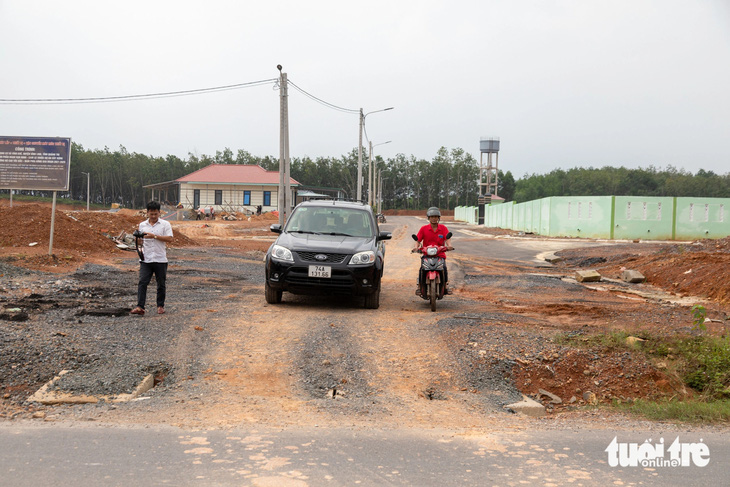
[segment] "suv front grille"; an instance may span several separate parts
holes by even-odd
[[[286,282],[291,285],[298,286],[321,286],[333,288],[349,288],[354,287],[355,283],[351,274],[345,271],[333,269],[331,278],[314,278],[308,276],[308,269],[305,267],[291,267],[286,276]]]
[[[348,256],[348,254],[331,253],[323,252],[296,252],[299,257],[302,261],[308,262],[319,263],[332,263],[336,264],[343,263]],[[328,258],[325,260],[319,260],[314,257],[317,255],[323,255]]]

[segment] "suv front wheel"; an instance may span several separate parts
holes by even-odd
[[[370,309],[378,309],[379,305],[380,285],[379,285],[375,292],[365,296],[365,308]]]
[[[268,282],[265,282],[265,298],[267,303],[272,304],[277,304],[281,303],[283,291],[274,289],[270,286]]]

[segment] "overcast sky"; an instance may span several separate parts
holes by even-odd
[[[100,1],[0,0],[0,99],[108,97],[198,89],[278,78],[277,63],[282,65],[290,80],[316,97],[343,108],[370,112],[393,106],[393,110],[366,116],[366,133],[376,146],[373,152],[387,158],[399,153],[432,160],[440,146],[464,149],[478,159],[480,137],[500,137],[499,168],[520,177],[557,168],[617,166],[700,169],[730,174],[730,0],[616,0],[342,1]],[[213,155],[223,148],[279,157],[279,93],[271,82],[264,85],[203,95],[115,103],[40,105],[0,104],[0,136],[65,136],[89,149],[126,147],[128,151],[157,156]],[[358,115],[328,108],[289,88],[290,156],[342,156],[358,146]]]

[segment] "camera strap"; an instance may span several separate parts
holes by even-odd
[[[135,237],[135,245],[137,253],[140,259],[140,261],[144,262],[144,252],[143,243],[140,247],[139,240],[140,242],[140,237]]]

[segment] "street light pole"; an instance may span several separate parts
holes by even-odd
[[[358,156],[357,185],[357,189],[356,194],[358,202],[362,200],[362,141],[364,121],[363,109],[360,107],[359,118],[359,133]]]
[[[375,174],[373,170],[373,161],[372,157],[373,147],[390,143],[392,141],[389,141],[373,145],[371,140],[369,143],[369,160],[368,183],[368,203],[371,207],[375,202],[376,197],[377,199],[377,192],[374,192],[375,182]]]
[[[378,180],[379,178],[378,187],[378,213],[382,213],[383,194],[383,186],[384,182],[388,180],[388,178],[383,178],[382,175],[382,171],[378,170]]]
[[[373,199],[373,186],[372,181],[373,183],[372,174],[373,170],[372,161],[372,154],[373,146],[372,141],[369,141],[369,157],[368,180],[368,205],[372,207]]]
[[[89,202],[90,194],[89,196],[90,188],[90,173],[83,172],[81,173],[87,175],[87,206],[86,211],[88,212],[90,208],[89,207]]]
[[[363,108],[360,109],[359,134],[358,155],[357,187],[357,200],[360,201],[362,200],[362,141],[363,130],[365,122],[365,118],[370,114],[385,111],[391,110],[395,107],[389,107],[382,109],[373,111],[363,114]]]

